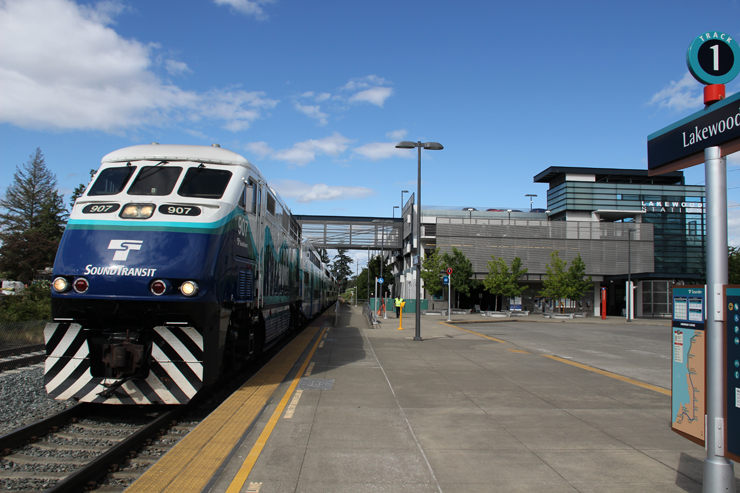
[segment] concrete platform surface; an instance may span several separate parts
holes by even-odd
[[[670,431],[671,398],[666,387],[573,365],[547,349],[547,329],[538,325],[537,339],[526,346],[522,323],[590,324],[572,328],[598,334],[597,324],[612,324],[615,333],[623,323],[636,333],[665,334],[666,352],[670,356],[670,320],[625,322],[621,319],[534,320],[490,319],[474,324],[480,315],[453,315],[450,325],[440,317],[421,317],[421,341],[415,341],[415,316],[404,315],[404,330],[399,330],[395,316],[370,329],[359,308],[342,305],[337,328],[326,326],[295,392],[287,396],[289,406],[278,407],[288,382],[263,412],[259,422],[226,465],[210,491],[263,493],[406,492],[416,493],[547,492],[617,493],[662,492],[701,492],[704,449]],[[636,351],[645,348],[632,332],[625,332],[624,345],[634,337]],[[516,344],[506,340],[507,333],[521,338]],[[612,358],[608,349],[598,349],[606,360]],[[670,358],[661,363],[670,371]]]

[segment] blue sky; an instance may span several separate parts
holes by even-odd
[[[528,194],[537,194],[533,207],[546,207],[546,185],[532,183],[535,175],[551,165],[646,169],[646,136],[702,108],[702,86],[689,75],[685,61],[687,45],[704,31],[721,31],[740,39],[740,4],[737,0],[581,2],[522,1],[514,2],[225,0],[138,1],[0,0],[0,194],[9,185],[13,173],[39,146],[66,197],[110,151],[126,146],[150,142],[219,145],[240,153],[257,165],[295,214],[391,216],[403,190],[416,190],[416,151],[394,149],[399,140],[438,141],[446,148],[423,153],[422,204],[443,206],[528,209]],[[737,154],[728,159],[730,234],[734,245],[740,241],[740,159]],[[685,170],[688,184],[704,184],[704,165]],[[740,77],[727,86],[728,96],[740,90]]]

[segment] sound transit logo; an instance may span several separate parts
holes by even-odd
[[[111,240],[109,244],[108,249],[116,250],[116,251],[113,257],[113,261],[126,261],[131,250],[141,250],[143,244],[143,240]]]

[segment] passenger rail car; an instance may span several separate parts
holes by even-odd
[[[46,348],[45,387],[53,398],[112,404],[183,404],[193,398],[202,387],[212,384],[225,368],[236,367],[330,305],[337,297],[336,285],[314,249],[302,240],[300,226],[255,166],[240,155],[217,146],[153,145],[127,147],[108,154],[83,195],[76,201],[54,262],[52,292],[53,321],[45,327]]]

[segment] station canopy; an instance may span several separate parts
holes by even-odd
[[[400,250],[402,246],[401,233],[403,222],[401,218],[334,216],[293,215],[302,228],[302,236],[313,244],[315,248],[361,250]]]

